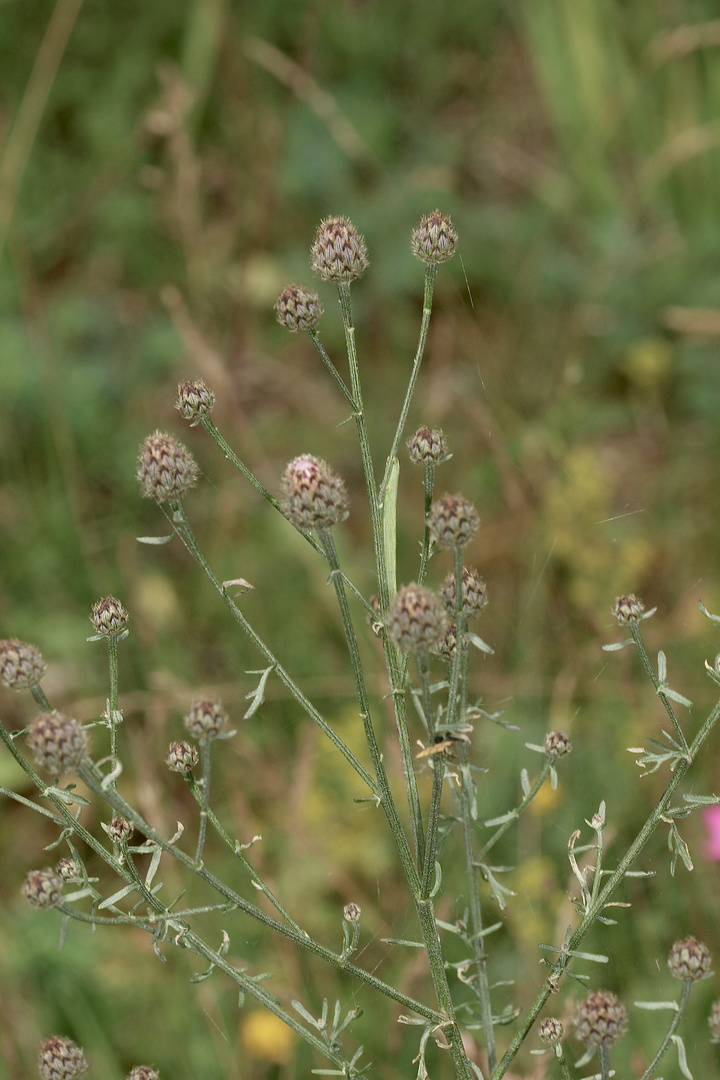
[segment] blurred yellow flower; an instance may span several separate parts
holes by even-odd
[[[277,1017],[272,1013],[263,1009],[247,1013],[241,1022],[240,1031],[244,1052],[249,1058],[281,1065],[288,1062],[292,1053],[295,1037],[292,1031]]]

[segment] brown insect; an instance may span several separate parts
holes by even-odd
[[[443,733],[437,732],[433,738],[433,744],[424,748],[416,755],[416,759],[420,759],[440,754],[446,757],[450,757],[454,748],[454,744],[458,742],[470,743],[469,734],[473,729],[469,725],[464,728],[452,731],[449,730]]]

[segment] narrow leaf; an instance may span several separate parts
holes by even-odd
[[[383,498],[382,515],[383,539],[389,594],[391,598],[395,595],[397,588],[396,555],[397,547],[397,501],[400,465],[398,458],[393,458],[391,463]]]
[[[153,536],[136,537],[137,542],[148,545],[159,546],[169,543],[173,538],[174,533],[166,536],[152,537]]]

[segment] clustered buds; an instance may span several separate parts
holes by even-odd
[[[411,244],[413,253],[417,258],[429,265],[437,265],[447,261],[454,255],[458,237],[449,217],[437,210],[423,218],[418,228],[413,231]]]
[[[43,1041],[41,1045],[38,1064],[41,1077],[45,1080],[73,1080],[82,1076],[88,1068],[86,1060],[82,1049],[70,1039],[60,1036],[51,1036]]]
[[[112,596],[107,596],[93,605],[91,619],[95,632],[107,637],[119,635],[124,632],[129,620],[129,614],[120,601]]]
[[[568,755],[572,750],[572,744],[567,734],[558,730],[547,732],[544,743],[545,751],[549,757],[556,759],[560,757]]]
[[[28,874],[22,887],[22,891],[25,898],[32,906],[42,909],[53,908],[61,899],[63,887],[63,879],[54,871],[46,867],[46,869],[32,871]]]
[[[18,690],[22,690],[30,688],[40,682],[46,670],[46,665],[40,652],[33,644],[26,643],[16,639],[0,640],[0,677],[7,688]]]
[[[557,1044],[561,1039],[564,1032],[564,1028],[562,1023],[559,1019],[552,1017],[547,1017],[542,1020],[540,1024],[539,1031],[540,1038],[544,1041],[552,1045]]]
[[[77,771],[88,751],[88,736],[83,726],[76,720],[57,711],[39,714],[31,724],[27,738],[28,744],[38,765],[54,776],[58,776]]]
[[[437,646],[445,629],[446,621],[444,609],[437,595],[425,587],[413,583],[403,587],[396,594],[390,606],[386,625],[389,636],[402,652],[418,655],[422,655],[434,650]]]
[[[159,504],[178,499],[197,484],[200,470],[191,453],[183,444],[166,434],[157,431],[145,440],[140,449],[137,476],[144,496],[152,499]]]
[[[194,704],[184,719],[185,726],[190,735],[199,740],[210,740],[216,738],[224,731],[228,717],[220,705],[214,702],[206,700]]]
[[[200,377],[178,385],[178,392],[175,407],[185,419],[193,422],[193,426],[211,413],[215,402],[215,394]]]
[[[442,430],[422,426],[408,439],[407,444],[411,461],[416,464],[426,467],[435,466],[445,461],[450,457]]]
[[[348,923],[355,924],[359,922],[361,914],[361,909],[359,905],[351,902],[345,906],[343,913],[343,917]]]
[[[347,493],[343,480],[335,475],[325,462],[310,455],[303,455],[290,462],[286,467],[282,480],[282,503],[284,511],[290,522],[302,531],[322,530],[327,529],[345,520],[349,514]]]
[[[612,609],[613,614],[617,620],[619,625],[626,625],[632,622],[637,622],[643,614],[645,610],[644,604],[638,597],[633,594],[628,594],[617,597],[614,601]]]
[[[170,744],[166,763],[170,770],[183,774],[187,774],[197,765],[199,757],[198,750],[191,744],[185,741],[175,741]]]
[[[588,994],[578,1006],[574,1022],[577,1036],[590,1047],[607,1048],[614,1044],[627,1031],[627,1011],[612,992],[601,990],[597,990]]]
[[[446,494],[432,504],[428,520],[428,524],[432,537],[438,546],[448,548],[465,546],[472,538],[480,524],[480,519],[474,506],[462,496]]]
[[[357,231],[354,225],[343,217],[330,217],[323,220],[318,227],[315,239],[311,251],[311,263],[313,269],[323,280],[347,284],[359,278],[368,266],[367,249],[363,238]]]
[[[126,843],[131,839],[134,832],[134,828],[131,823],[121,816],[115,816],[106,828],[107,834],[110,840],[114,843],[119,844]]]
[[[468,617],[478,616],[487,603],[487,587],[484,580],[480,578],[475,570],[463,566],[462,577],[462,613]],[[446,607],[451,616],[455,614],[456,606],[456,584],[454,572],[450,572],[446,577],[443,583],[441,594]]]
[[[703,978],[711,969],[711,957],[710,952],[706,945],[693,936],[689,936],[685,939],[675,943],[668,957],[668,966],[673,977],[683,982],[693,982]]]
[[[308,331],[315,329],[323,312],[319,297],[302,286],[296,285],[289,285],[279,295],[275,304],[275,311],[278,322],[291,332]]]

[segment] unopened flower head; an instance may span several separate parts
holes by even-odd
[[[319,297],[302,286],[296,285],[289,285],[279,295],[275,304],[275,311],[278,322],[291,332],[306,331],[314,330],[323,312]]]
[[[64,881],[72,881],[80,879],[81,873],[80,867],[74,859],[70,858],[65,858],[58,861],[55,870]]]
[[[350,923],[358,923],[361,916],[361,909],[359,905],[351,902],[344,907],[343,916],[346,921]]]
[[[133,1067],[128,1075],[127,1080],[159,1080],[160,1075],[158,1071],[151,1066],[145,1065]]]
[[[46,670],[46,665],[40,652],[33,644],[23,642],[17,639],[0,640],[0,678],[9,689],[20,690],[28,689],[40,682]]]
[[[208,740],[218,737],[225,729],[228,717],[220,705],[214,702],[206,700],[195,703],[184,719],[185,727],[191,736],[200,740]]]
[[[192,426],[211,413],[215,402],[215,394],[200,377],[178,385],[178,392],[175,407],[185,419],[193,422]]]
[[[166,760],[167,765],[170,770],[183,774],[190,772],[198,763],[199,757],[197,748],[185,741],[176,741],[169,744],[168,756]]]
[[[54,870],[48,869],[31,871],[27,876],[23,885],[22,890],[25,899],[34,907],[44,909],[53,907],[61,900],[64,881]]]
[[[633,594],[618,596],[614,601],[612,609],[613,614],[617,620],[619,625],[626,625],[632,622],[637,622],[643,614],[645,610],[644,604],[638,597]]]
[[[423,218],[419,226],[412,234],[412,249],[415,256],[427,264],[437,265],[447,261],[454,255],[458,237],[449,217],[437,210]]]
[[[112,596],[107,596],[97,602],[93,605],[91,619],[96,633],[106,636],[115,636],[124,632],[129,622],[129,614],[120,601]]]
[[[442,430],[422,426],[408,439],[407,444],[411,461],[416,464],[426,467],[435,466],[445,461],[451,456],[448,451],[446,441]]]
[[[487,587],[483,579],[472,569],[463,566],[462,577],[462,611],[465,616],[470,617],[478,616],[487,603]],[[451,617],[455,614],[456,606],[456,584],[454,572],[450,572],[444,579],[441,596]]]
[[[60,1036],[51,1036],[43,1041],[41,1045],[38,1062],[40,1075],[43,1080],[76,1080],[84,1075],[88,1067],[83,1051],[77,1044],[70,1039]]]
[[[549,1044],[554,1045],[560,1041],[564,1032],[564,1028],[562,1023],[559,1019],[552,1017],[547,1017],[541,1021],[539,1029],[540,1038]]]
[[[445,628],[433,650],[437,655],[447,663],[451,663],[454,657],[457,645],[457,625],[448,623]]]
[[[348,498],[344,482],[329,467],[325,462],[310,455],[303,455],[290,462],[285,470],[282,481],[282,506],[289,520],[301,531],[326,530],[344,521],[348,515]]]
[[[107,835],[112,842],[119,844],[126,843],[131,839],[134,832],[134,828],[128,820],[118,814],[111,821],[107,827]]]
[[[545,740],[545,750],[548,755],[553,758],[557,758],[568,755],[572,749],[572,744],[567,734],[559,730],[554,730],[547,733]]]
[[[367,249],[363,238],[357,231],[353,224],[343,217],[328,217],[322,221],[318,228],[311,252],[312,268],[323,280],[347,284],[360,277],[368,266]]]
[[[49,713],[40,713],[30,725],[27,742],[38,765],[54,776],[77,772],[88,751],[88,736],[83,726],[76,720],[56,711]]]
[[[189,450],[180,442],[169,435],[157,431],[145,440],[140,449],[137,476],[144,496],[160,504],[170,500],[177,500],[197,484],[200,473],[198,466]]]
[[[574,1022],[577,1036],[590,1047],[600,1047],[607,1048],[614,1044],[627,1031],[627,1014],[625,1008],[613,993],[601,989],[588,994],[578,1006]]]
[[[710,952],[706,945],[692,935],[675,943],[668,957],[668,965],[674,978],[686,982],[693,982],[703,978],[710,971],[712,962]]]
[[[452,495],[446,494],[433,503],[428,518],[428,525],[432,536],[437,546],[448,548],[465,546],[472,538],[480,525],[480,519],[474,506],[461,495]]]
[[[436,594],[423,586],[413,583],[401,588],[396,594],[391,603],[386,624],[388,634],[401,651],[415,655],[422,655],[432,651],[436,648],[443,634],[447,622],[443,606]]]

